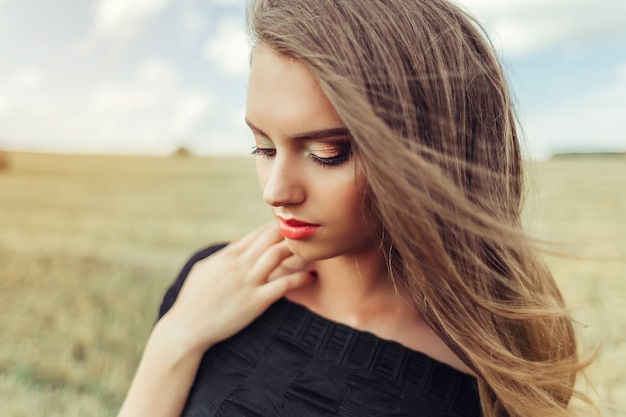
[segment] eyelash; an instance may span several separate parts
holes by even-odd
[[[341,146],[341,153],[334,157],[328,158],[324,158],[311,154],[311,157],[314,162],[324,167],[329,167],[341,165],[349,159],[351,155],[351,150],[349,145]],[[260,148],[255,146],[250,154],[257,156],[262,156],[266,158],[270,158],[274,157],[276,153],[276,149],[272,148]]]
[[[271,158],[276,155],[275,154],[276,150],[272,148],[260,148],[256,146],[253,146],[251,154],[255,156],[262,156],[267,158]]]

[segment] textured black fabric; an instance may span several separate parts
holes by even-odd
[[[421,353],[404,347],[398,343],[328,320],[287,299],[281,299],[241,332],[211,348],[204,356],[188,398],[183,417],[272,417],[276,416],[299,417],[342,416],[349,417],[385,416],[412,417],[477,417],[481,415],[475,379]],[[199,252],[191,258],[165,296],[160,311],[161,316],[171,307],[186,277],[194,263],[223,247],[215,246]]]

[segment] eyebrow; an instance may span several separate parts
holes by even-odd
[[[313,131],[296,134],[290,137],[291,139],[300,140],[318,140],[331,138],[346,137],[350,137],[349,129],[341,127],[342,128],[332,128]],[[269,139],[271,137],[262,130],[254,125],[246,117],[245,121],[248,126],[255,132],[264,137]]]

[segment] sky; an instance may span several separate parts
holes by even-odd
[[[244,123],[249,46],[244,27],[245,0],[0,0],[0,149],[17,151],[100,154],[144,154],[167,155],[182,145],[199,154],[245,154],[252,147],[252,137]],[[502,61],[514,95],[528,156],[541,159],[557,152],[626,151],[626,0],[457,0],[458,4],[477,17],[486,29]]]

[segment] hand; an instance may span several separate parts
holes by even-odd
[[[272,281],[278,278],[295,273],[310,270],[312,265],[311,261],[307,261],[297,255],[292,254],[281,262],[281,264],[270,273],[267,280]]]
[[[185,282],[176,301],[170,310],[160,321],[169,321],[168,331],[174,331],[177,335],[171,335],[173,340],[183,341],[188,348],[203,354],[210,346],[235,334],[256,318],[274,302],[291,290],[311,282],[314,275],[306,270],[307,263],[293,254],[280,234],[277,226],[273,224],[264,226],[233,242],[218,252],[195,264]]]

